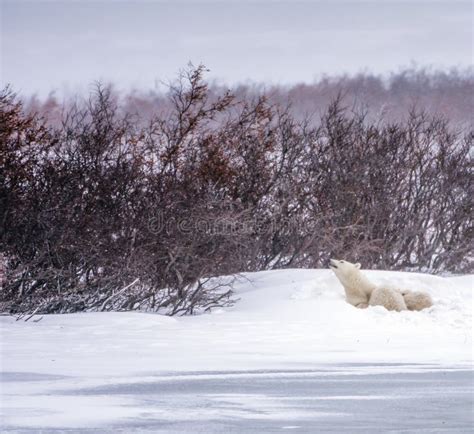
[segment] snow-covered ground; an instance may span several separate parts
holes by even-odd
[[[392,429],[422,427],[424,418],[431,418],[433,432],[440,432],[441,421],[446,432],[468,432],[472,423],[473,363],[472,334],[473,276],[440,277],[423,274],[376,271],[366,271],[373,281],[431,293],[436,305],[422,312],[389,312],[379,306],[358,310],[345,302],[343,288],[330,270],[281,270],[245,274],[234,287],[238,301],[233,307],[216,309],[210,314],[175,318],[143,313],[91,313],[43,316],[40,321],[16,321],[13,317],[1,316],[1,416],[3,430],[66,430],[90,429],[92,433],[108,429],[115,433],[121,426],[126,431],[180,432],[187,431],[216,432],[247,432],[253,426],[258,432],[285,430],[310,432],[316,429],[340,431],[343,419],[378,408],[386,417],[373,419],[374,424],[385,421]],[[405,412],[406,398],[416,399],[418,422],[411,426],[407,419],[387,410],[394,407]],[[459,425],[443,425],[451,417]],[[367,431],[371,425],[358,424],[359,429]]]

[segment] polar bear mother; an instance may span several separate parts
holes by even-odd
[[[354,264],[347,261],[330,259],[330,267],[333,271],[343,286],[346,294],[346,301],[356,307],[361,308],[365,308],[369,306],[382,306],[389,310],[399,311],[408,310],[420,310],[424,308],[432,306],[432,302],[431,298],[428,294],[408,291],[406,290],[402,291],[398,289],[377,286],[364,276],[360,269],[360,263]]]

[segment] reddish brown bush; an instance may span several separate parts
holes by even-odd
[[[0,251],[8,260],[6,278],[0,297],[12,312],[67,312],[89,309],[95,310],[150,309],[173,314],[190,313],[231,302],[229,283],[209,278],[245,271],[287,267],[325,267],[330,255],[361,261],[371,267],[455,272],[472,270],[472,130],[457,131],[446,121],[418,112],[407,113],[406,121],[381,122],[345,109],[343,99],[336,99],[319,118],[300,121],[291,110],[262,97],[240,100],[226,92],[215,94],[203,80],[203,67],[185,72],[170,89],[167,107],[148,122],[125,111],[107,88],[98,87],[87,104],[73,106],[55,127],[33,114],[27,115],[16,97],[6,90],[0,98]]]

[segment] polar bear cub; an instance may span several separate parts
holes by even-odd
[[[408,310],[405,300],[401,292],[397,290],[392,288],[382,287],[376,287],[373,291],[369,299],[369,306],[382,306],[391,311],[399,311]]]
[[[408,310],[419,311],[429,307],[433,306],[433,302],[431,297],[429,294],[422,292],[418,292],[406,290],[401,290],[401,293],[407,306]]]
[[[330,267],[336,275],[343,286],[346,294],[346,301],[354,306],[361,308],[365,308],[369,306],[384,306],[387,310],[402,311],[408,309],[403,296],[399,290],[386,287],[378,287],[365,277],[360,270],[360,263],[355,264],[342,260],[336,260],[330,259]]]

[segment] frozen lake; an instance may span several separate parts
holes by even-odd
[[[435,366],[346,364],[319,370],[272,371],[163,373],[84,387],[84,382],[70,377],[7,372],[2,374],[2,387],[14,399],[2,402],[3,432],[144,432],[171,433],[326,432],[394,432],[453,433],[472,432],[473,422],[474,373],[467,370],[451,370]],[[22,390],[29,390],[22,399]]]

